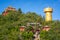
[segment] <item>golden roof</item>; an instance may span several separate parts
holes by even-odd
[[[44,12],[52,12],[54,10],[52,8],[48,7],[44,9]]]

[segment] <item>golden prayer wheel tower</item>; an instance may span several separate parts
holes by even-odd
[[[52,21],[52,15],[53,9],[49,7],[44,9],[45,17],[45,21]]]

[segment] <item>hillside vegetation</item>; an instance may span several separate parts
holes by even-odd
[[[43,18],[46,18],[40,15],[36,15],[38,14],[34,12],[30,12],[24,13],[20,10],[22,9],[18,9],[18,10],[14,12],[15,11],[8,11],[8,14],[6,16],[0,15],[0,40],[20,40],[21,36],[20,37],[20,32],[19,27],[22,26],[26,26],[28,22],[29,23],[32,23],[30,22],[35,23],[39,23],[43,26],[42,27],[46,25],[49,25],[51,28],[48,32],[44,31],[41,30],[40,35],[40,39],[43,40],[60,40],[60,21],[59,20],[55,20],[54,22],[54,20],[51,22],[45,22],[45,19]],[[32,32],[26,33],[28,31],[23,32],[23,36],[22,34],[23,39],[21,40],[32,40],[33,33]],[[41,28],[41,27],[40,26],[40,28]],[[28,28],[27,27],[27,29],[28,29]]]

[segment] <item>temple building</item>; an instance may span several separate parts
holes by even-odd
[[[21,26],[20,29],[21,32],[25,31],[25,26]]]
[[[5,11],[1,14],[4,16],[8,14],[8,11],[12,10],[10,11],[16,11],[16,9],[10,6],[9,7],[5,9]]]
[[[53,9],[49,7],[44,9],[45,17],[45,21],[52,21],[52,15]]]
[[[49,31],[50,30],[50,26],[47,25],[43,27],[42,30],[45,31]]]

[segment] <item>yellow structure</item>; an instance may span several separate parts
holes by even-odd
[[[45,21],[52,21],[52,15],[53,9],[49,7],[44,9],[45,17]]]

